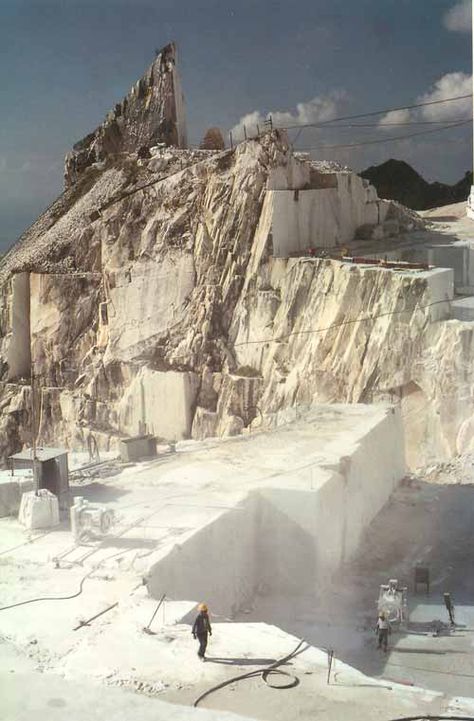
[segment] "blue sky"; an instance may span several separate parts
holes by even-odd
[[[0,0],[0,18],[0,248],[10,243],[61,191],[63,157],[72,144],[96,126],[114,103],[120,99],[153,59],[154,51],[171,40],[178,42],[190,140],[197,144],[208,126],[217,125],[227,132],[245,116],[259,118],[270,112],[280,117],[321,119],[403,105],[459,93],[468,86],[471,72],[471,39],[468,12],[470,1],[440,0],[244,0],[74,0]],[[315,156],[332,157],[359,169],[395,156],[409,161],[430,180],[456,181],[472,166],[471,135],[468,127],[396,143],[369,145],[360,148],[315,151]],[[412,131],[409,126],[397,128],[349,128],[301,133],[299,147],[317,147],[383,138]],[[445,106],[435,106],[430,116],[418,112],[394,118],[405,121],[465,118],[470,114],[470,103],[451,105],[448,118]],[[445,114],[432,114],[442,107]]]

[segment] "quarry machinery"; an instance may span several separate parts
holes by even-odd
[[[406,625],[408,618],[407,587],[399,587],[397,579],[390,579],[387,584],[380,585],[379,595],[377,603],[377,610],[379,614],[384,613],[386,618],[393,624],[400,626]]]
[[[74,505],[70,508],[71,528],[75,541],[78,542],[88,536],[104,536],[110,531],[115,521],[114,511],[101,505],[90,503],[82,497],[76,497]]]

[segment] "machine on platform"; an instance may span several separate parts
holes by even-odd
[[[71,529],[75,540],[78,542],[86,538],[106,535],[111,529],[115,522],[115,518],[114,511],[98,504],[90,503],[82,497],[76,497],[73,505],[70,509],[71,525]]]
[[[397,579],[390,579],[388,584],[381,584],[377,604],[378,613],[384,613],[385,617],[393,624],[398,624],[400,627],[407,623],[408,619],[407,587],[399,587]]]

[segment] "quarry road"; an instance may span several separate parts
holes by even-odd
[[[307,640],[317,646],[334,649],[337,658],[372,676],[433,689],[452,696],[472,696],[474,674],[474,485],[429,484],[415,478],[410,484],[400,487],[367,530],[361,548],[352,562],[340,570],[330,589],[322,589],[318,599],[306,593],[290,598],[256,598],[250,616],[252,620],[264,620]],[[409,622],[406,632],[394,631],[387,655],[377,650],[373,629],[376,619],[376,602],[379,586],[390,578],[398,578],[399,584],[408,586]],[[431,578],[430,594],[421,586],[415,596],[413,585],[413,570],[416,563],[429,566]],[[442,595],[446,591],[450,592],[454,600],[456,626],[451,631]],[[433,635],[435,620],[442,621],[443,627],[440,636]],[[249,613],[240,616],[241,620],[249,621]]]

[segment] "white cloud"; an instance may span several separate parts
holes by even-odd
[[[462,72],[453,72],[442,76],[432,87],[429,91],[417,97],[413,104],[424,103],[437,103],[419,108],[399,110],[390,112],[383,116],[378,124],[380,128],[386,130],[394,129],[388,123],[397,123],[423,121],[430,121],[449,122],[455,120],[469,119],[472,115],[472,98],[468,97],[461,100],[450,102],[439,102],[450,98],[472,94],[472,76]]]
[[[345,91],[334,91],[325,96],[317,96],[307,102],[301,102],[296,105],[296,112],[278,110],[270,111],[265,114],[256,110],[241,117],[239,121],[231,130],[236,139],[243,137],[245,125],[248,138],[257,134],[257,124],[261,132],[264,126],[264,121],[271,116],[274,127],[282,127],[315,123],[328,121],[336,117],[341,103],[347,97]]]
[[[432,90],[421,96],[417,102],[428,102],[444,100],[450,98],[464,95],[468,95],[472,93],[472,76],[462,72],[453,72],[445,75],[436,82]],[[446,103],[441,103],[437,105],[426,106],[420,109],[424,119],[429,120],[449,121],[455,119],[466,119],[472,116],[472,98],[466,98],[462,100]]]
[[[471,32],[471,0],[464,0],[455,5],[447,12],[443,18],[443,24],[448,30],[456,32]]]
[[[411,118],[410,111],[406,109],[392,111],[383,116],[379,123],[382,128],[389,130],[393,130],[393,125],[395,124],[409,122]]]

